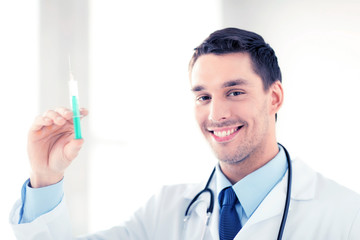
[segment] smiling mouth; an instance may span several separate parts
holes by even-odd
[[[232,139],[236,134],[243,126],[239,126],[237,127],[214,130],[208,130],[213,136],[214,137],[216,141],[221,142],[228,141]]]

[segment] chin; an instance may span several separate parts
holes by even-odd
[[[240,153],[230,153],[226,151],[218,151],[213,148],[213,150],[215,154],[219,161],[224,163],[231,164],[236,164],[244,161],[247,157],[248,156]]]

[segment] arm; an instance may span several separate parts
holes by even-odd
[[[63,178],[65,170],[76,156],[80,149],[82,144],[82,140],[74,140],[71,123],[71,114],[64,112],[60,110],[54,111],[49,111],[44,115],[37,118],[29,134],[29,142],[28,146],[30,162],[32,170],[30,181],[32,189],[25,185],[23,188],[26,194],[33,190],[35,194],[34,198],[44,200],[37,194],[40,192],[49,193],[48,190],[53,187],[57,188],[61,182],[56,183]],[[16,203],[10,215],[10,220],[17,239],[22,240],[55,239],[64,240],[73,239],[70,224],[70,220],[64,199],[54,208],[51,206],[46,208],[42,215],[35,214],[35,218],[26,216],[21,214],[22,209],[26,209],[27,204],[34,205],[25,197],[23,202],[19,201]],[[161,202],[154,197],[147,205],[134,214],[134,217],[122,225],[100,232],[87,236],[76,238],[85,240],[116,239],[133,239],[140,240],[151,239],[157,221]],[[24,217],[22,224],[18,224],[20,216]],[[53,198],[51,202],[57,202]],[[57,117],[61,114],[61,118]]]
[[[72,112],[64,108],[60,108],[54,111],[50,110],[43,115],[36,118],[28,134],[28,152],[31,168],[30,181],[24,185],[22,192],[22,199],[15,204],[10,216],[10,221],[14,230],[17,239],[71,239],[71,228],[65,202],[62,198],[62,187],[58,188],[64,175],[66,169],[78,154],[83,143],[83,139],[74,139],[74,133],[72,121]],[[87,116],[87,109],[81,111],[82,116]],[[54,186],[57,190],[53,191]],[[31,188],[27,185],[30,184]]]

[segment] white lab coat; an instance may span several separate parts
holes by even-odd
[[[293,179],[290,208],[283,238],[285,240],[346,240],[360,240],[360,196],[313,171],[300,160],[293,160]],[[185,210],[192,198],[203,188],[204,184],[196,184],[194,185],[180,185],[164,187],[159,193],[149,200],[147,204],[135,213],[131,219],[120,226],[92,235],[78,238],[78,239],[101,240],[129,239],[134,240],[166,240],[181,239],[183,232],[183,222]],[[286,195],[287,175],[274,188],[263,201],[234,239],[238,240],[248,239],[275,240],[277,236],[283,212]],[[32,239],[40,240],[59,239],[63,240],[72,239],[68,216],[64,199],[53,211],[41,216],[29,224],[17,224],[20,201],[15,205],[10,218],[17,239]],[[193,212],[184,239],[199,239],[204,225],[205,207],[205,199],[208,204],[208,195],[203,195]],[[219,206],[215,195],[215,203],[214,212],[211,218],[209,227],[206,232],[205,239],[219,239],[218,230]],[[214,179],[210,187],[216,192]]]

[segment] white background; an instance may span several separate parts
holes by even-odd
[[[21,186],[29,175],[29,165],[27,160],[26,149],[27,133],[30,125],[37,114],[38,96],[38,14],[38,6],[36,2],[23,0],[5,1],[0,0],[0,104],[1,108],[0,121],[0,160],[1,164],[0,171],[0,239],[15,239],[12,234],[8,219],[9,213],[14,203],[20,196]]]
[[[89,174],[88,190],[89,208],[88,231],[92,232],[119,224],[163,184],[198,181],[206,179],[216,161],[198,130],[193,116],[192,99],[187,72],[187,65],[194,48],[213,31],[223,27],[234,26],[258,32],[276,51],[282,71],[285,94],[285,103],[278,116],[278,140],[286,146],[293,157],[297,156],[325,175],[360,193],[359,169],[360,101],[360,46],[360,3],[353,1],[274,1],[270,4],[266,1],[180,1],[176,3],[167,1],[104,1],[90,1],[90,87],[88,91],[90,113],[83,133],[86,138],[86,151]],[[0,96],[2,113],[0,120],[1,136],[0,141],[2,166],[0,172],[1,195],[0,202],[0,239],[12,239],[11,230],[7,222],[8,214],[13,203],[20,195],[21,185],[28,176],[29,168],[26,157],[26,136],[28,127],[38,111],[38,57],[38,2],[18,1],[0,1],[0,26],[2,30],[0,42]],[[76,207],[71,214],[76,215]]]

